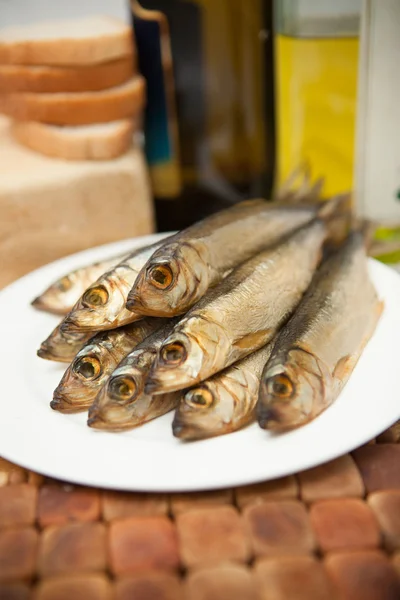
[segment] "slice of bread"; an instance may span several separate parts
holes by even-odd
[[[52,65],[89,65],[108,61],[128,55],[133,54],[133,36],[131,27],[123,21],[115,18],[104,16],[91,16],[86,18],[47,22],[22,26],[6,27],[0,30],[0,64]]]
[[[83,126],[69,126],[63,127],[33,122],[14,122],[11,127],[11,131],[16,139],[25,146],[44,155],[69,160],[106,160],[118,157],[124,153],[131,147],[136,122],[128,119],[109,123]]]
[[[136,76],[123,85],[97,92],[41,94],[27,93],[16,93],[0,96],[0,112],[20,121],[35,121],[57,125],[80,125],[109,122],[129,118],[138,115],[145,105],[145,98],[146,94],[145,81],[142,76]]]
[[[128,81],[136,70],[136,62],[134,54],[123,58],[96,65],[77,67],[56,67],[16,65],[0,65],[0,93],[25,92],[54,93],[63,92],[97,91],[120,85]]]

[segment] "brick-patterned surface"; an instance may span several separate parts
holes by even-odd
[[[230,490],[184,494],[146,494],[104,491],[54,481],[0,459],[0,600],[64,600],[83,597],[89,600],[303,600],[400,600],[400,426],[396,425],[369,444],[324,465],[277,480]]]

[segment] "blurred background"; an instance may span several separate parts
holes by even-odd
[[[145,77],[147,89],[146,105],[132,143],[144,152],[151,187],[148,202],[153,215],[139,231],[132,227],[132,235],[147,233],[154,229],[163,231],[180,229],[213,212],[245,198],[260,197],[269,199],[295,169],[308,169],[312,179],[324,178],[323,197],[352,190],[354,205],[359,213],[379,222],[375,253],[393,264],[399,260],[400,184],[400,144],[397,133],[400,124],[398,60],[400,56],[398,30],[400,23],[400,4],[395,0],[319,0],[130,0],[70,0],[66,3],[47,0],[0,0],[0,22],[2,27],[104,14],[116,17],[131,25],[137,56],[137,70]],[[89,236],[91,243],[103,243],[117,237],[127,237],[127,228],[117,223],[111,236],[102,234]],[[125,201],[138,212],[144,210],[134,195]],[[69,251],[85,247],[82,237]],[[66,162],[62,157],[53,156],[47,161]],[[55,215],[53,226],[63,230]],[[66,253],[63,245],[53,257]],[[54,201],[58,203],[57,190],[53,186]],[[0,174],[0,200],[4,193]],[[46,254],[38,252],[40,263]]]

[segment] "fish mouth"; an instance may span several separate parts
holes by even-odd
[[[181,440],[186,441],[193,440],[191,441],[203,439],[209,437],[213,437],[213,434],[206,434],[203,429],[192,424],[185,423],[179,416],[175,416],[172,425],[172,432],[175,437]]]
[[[73,332],[96,331],[100,327],[106,326],[111,328],[113,327],[113,323],[106,319],[102,318],[98,321],[96,311],[92,311],[89,309],[84,309],[75,312],[73,315],[69,315],[63,320],[62,329],[65,331]]]
[[[51,408],[60,412],[67,413],[73,413],[80,412],[86,410],[91,404],[87,402],[83,403],[71,403],[69,399],[61,392],[56,390],[53,395],[53,399],[50,403]]]
[[[129,430],[134,428],[137,424],[132,423],[128,422],[124,423],[111,423],[106,420],[98,413],[89,413],[88,419],[87,421],[87,425],[92,428],[104,431],[115,432],[119,432]]]
[[[262,429],[282,429],[283,425],[281,416],[280,411],[275,408],[271,406],[263,407],[262,405],[258,410],[257,419],[259,424]]]
[[[31,301],[31,306],[38,310],[40,310],[45,312],[54,314],[59,315],[61,316],[65,314],[65,313],[62,308],[58,308],[45,301],[41,296],[38,297]]]
[[[47,345],[44,344],[43,343],[37,351],[37,356],[43,359],[49,360],[52,361],[69,363],[71,361],[71,357],[61,355],[53,352]]]
[[[138,316],[171,317],[175,313],[171,310],[167,310],[161,306],[155,307],[150,306],[144,302],[142,297],[139,293],[135,293],[128,296],[126,304],[126,309]]]

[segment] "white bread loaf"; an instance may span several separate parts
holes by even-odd
[[[86,18],[47,22],[22,26],[13,26],[0,29],[0,64],[51,65],[90,65],[113,60],[133,53],[133,40],[131,27],[121,20],[105,16],[91,16]]]
[[[145,83],[143,76],[136,76],[120,86],[101,91],[91,92],[58,93],[54,94],[48,93],[39,94],[31,93],[16,93],[0,96],[0,112],[20,121],[35,121],[58,125],[80,125],[106,122],[124,119],[136,116],[144,109],[146,92]]]
[[[153,231],[153,211],[146,164],[141,149],[137,146],[119,158],[110,161],[96,162],[85,161],[75,162],[52,159],[33,152],[18,144],[11,136],[7,119],[1,118],[0,123],[0,162],[1,166],[0,189],[0,254],[3,258],[0,271],[0,287],[39,266],[66,255],[80,250],[120,239],[148,234]]]
[[[69,92],[97,91],[121,85],[130,79],[136,70],[136,58],[134,54],[125,57],[104,63],[94,65],[78,67],[33,66],[19,65],[0,65],[0,93],[25,92],[48,93]]]
[[[44,155],[70,160],[109,160],[125,153],[132,145],[135,124],[133,120],[124,120],[107,123],[83,126],[56,126],[33,122],[13,122],[12,127],[12,133],[17,140],[27,147]]]

